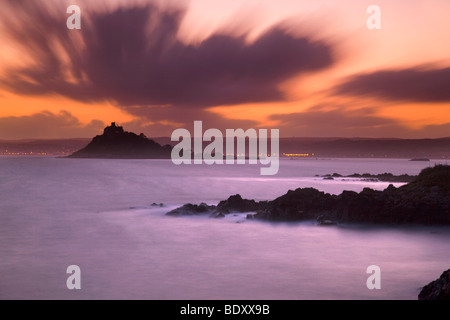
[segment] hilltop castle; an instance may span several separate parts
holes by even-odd
[[[115,122],[111,122],[111,125],[107,127],[104,128],[104,130],[103,134],[109,138],[125,133],[122,126],[116,126],[116,124]]]

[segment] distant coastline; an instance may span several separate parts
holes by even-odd
[[[424,139],[370,139],[348,138],[280,138],[280,149],[281,159],[309,160],[318,160],[340,158],[366,158],[400,159],[407,160],[424,158],[432,160],[450,160],[450,138]],[[69,155],[87,146],[93,140],[89,138],[75,138],[73,139],[35,139],[13,140],[0,140],[0,155],[32,155],[65,156]],[[151,137],[153,141],[161,146],[167,145],[172,146],[177,143],[171,141],[169,137]],[[286,156],[283,154],[294,155],[300,156]]]

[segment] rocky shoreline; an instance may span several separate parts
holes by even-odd
[[[356,173],[349,175],[343,175],[336,173],[331,174],[327,174],[322,176],[324,180],[333,180],[336,178],[341,178],[345,180],[345,178],[355,178],[360,179],[363,181],[379,182],[377,181],[387,182],[408,183],[413,181],[418,177],[411,175],[406,174],[398,175],[394,175],[391,173],[375,174],[377,175],[367,173],[361,174]],[[316,177],[320,177],[320,175],[316,175]]]
[[[389,225],[419,224],[424,225],[450,225],[450,165],[438,165],[423,170],[407,184],[396,189],[392,184],[383,191],[377,191],[367,188],[360,192],[344,191],[339,195],[333,195],[311,188],[301,188],[289,191],[282,196],[271,201],[259,201],[244,199],[238,194],[231,196],[226,200],[220,201],[217,205],[199,204],[186,204],[167,213],[170,216],[197,215],[201,214],[219,218],[231,213],[242,212],[252,212],[247,215],[247,219],[254,219],[270,221],[298,221],[315,219],[319,225],[334,225],[340,223],[365,223]],[[441,274],[439,279],[433,281],[422,288],[418,296],[418,300],[450,300],[450,269]]]
[[[418,296],[418,300],[450,300],[450,269],[446,270],[448,271],[443,272],[439,279],[431,282],[422,289]]]
[[[354,223],[389,224],[397,225],[404,224],[443,225],[450,225],[450,165],[438,165],[423,170],[420,174],[407,184],[398,188],[391,185],[383,191],[376,191],[366,187],[359,193],[351,191],[344,191],[338,195],[333,195],[311,188],[299,188],[295,190],[290,190],[285,194],[271,201],[259,201],[244,199],[238,194],[231,196],[226,200],[220,201],[218,205],[197,204],[186,204],[166,214],[170,216],[205,214],[214,217],[223,217],[229,213],[238,212],[242,213],[249,212],[246,218],[270,221],[281,221],[286,222],[293,221],[316,220],[321,224]]]

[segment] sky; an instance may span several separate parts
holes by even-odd
[[[129,0],[68,1],[64,0],[1,0],[0,8],[0,139],[53,138],[70,138],[91,137],[102,132],[104,126],[115,120],[127,130],[153,137],[169,136],[177,127],[192,130],[194,120],[203,120],[203,128],[233,129],[250,128],[279,129],[281,137],[437,138],[450,136],[450,0],[320,0],[312,1],[290,0]],[[71,4],[81,8],[81,29],[68,30],[66,22],[70,15],[66,11]],[[374,12],[366,12],[371,4],[380,7],[380,29],[369,29],[367,23]]]

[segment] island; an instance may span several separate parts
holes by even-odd
[[[90,143],[85,147],[71,154],[68,158],[100,158],[123,159],[170,159],[171,156],[172,146],[168,145],[162,146],[153,140],[149,139],[143,134],[138,135],[134,133],[125,131],[122,126],[117,126],[115,122],[112,122],[111,125],[106,127],[102,135],[98,135],[92,139]]]
[[[223,217],[230,213],[247,213],[247,219],[253,219],[284,222],[314,220],[320,225],[333,225],[341,223],[361,223],[398,225],[403,224],[438,225],[450,225],[450,165],[437,165],[422,170],[419,175],[410,182],[398,188],[390,184],[384,191],[377,191],[366,187],[359,193],[351,191],[344,191],[338,195],[328,194],[313,188],[299,188],[295,190],[290,190],[285,194],[271,201],[259,201],[244,199],[238,194],[231,196],[226,200],[220,201],[218,205],[208,205],[203,203],[199,205],[191,204],[186,204],[167,213],[170,216],[178,216],[200,214],[206,214],[212,217]]]

